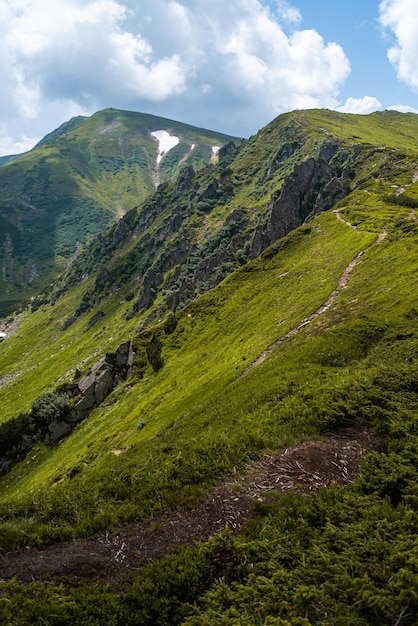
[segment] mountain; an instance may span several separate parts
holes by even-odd
[[[0,259],[2,270],[0,281],[0,310],[4,314],[16,307],[18,303],[36,293],[66,267],[91,238],[107,230],[109,226],[155,191],[158,185],[174,177],[182,166],[189,164],[197,169],[215,160],[217,149],[234,138],[151,115],[109,109],[95,114],[89,118],[79,116],[67,122],[48,135],[32,150],[20,156],[6,157],[0,163]]]
[[[418,613],[416,555],[418,451],[418,304],[417,300],[418,236],[418,116],[389,112],[360,116],[313,109],[281,115],[241,145],[225,144],[215,162],[200,170],[188,164],[86,247],[67,270],[25,310],[2,321],[0,329],[6,336],[0,344],[1,451],[0,506],[1,586],[0,609],[5,623],[173,624],[201,625],[338,623],[345,624],[414,624]]]

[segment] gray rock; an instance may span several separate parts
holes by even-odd
[[[87,326],[88,329],[91,329],[90,328],[104,317],[105,317],[105,313],[102,311],[97,311],[89,320]]]
[[[72,428],[70,424],[65,421],[54,421],[49,424],[48,428],[48,432],[45,438],[45,443],[48,445],[52,445],[56,443],[66,436],[71,432]]]
[[[120,345],[117,350],[115,354],[115,364],[118,369],[123,369],[130,366],[134,360],[135,354],[133,350],[132,341],[128,341]]]
[[[97,406],[102,403],[107,396],[113,389],[115,385],[115,381],[114,374],[109,370],[103,370],[97,378],[95,388],[95,405]]]
[[[293,172],[286,177],[280,190],[271,196],[269,208],[270,216],[266,226],[258,226],[254,234],[251,246],[251,258],[258,256],[264,249],[302,224],[314,214],[329,209],[350,192],[348,167],[344,169],[341,178],[336,177],[336,171],[321,155],[318,159],[311,158],[295,166]],[[328,142],[322,146],[319,152],[330,158],[338,151],[338,144]]]
[[[81,399],[76,403],[74,407],[75,411],[80,412],[84,412],[92,410],[96,405],[95,384],[93,388],[93,393],[89,393],[88,395],[83,395]]]

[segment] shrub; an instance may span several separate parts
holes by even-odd
[[[36,425],[45,426],[53,421],[64,417],[67,412],[69,407],[70,395],[67,393],[61,393],[53,392],[41,396],[33,403],[31,413],[33,419]]]

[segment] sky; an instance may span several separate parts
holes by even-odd
[[[327,108],[350,113],[366,114],[376,110],[392,109],[418,114],[418,0],[46,0],[0,0],[0,155],[16,154],[29,149],[46,134],[76,115],[89,115],[109,107],[154,114],[236,136],[249,137],[281,113],[302,108]]]

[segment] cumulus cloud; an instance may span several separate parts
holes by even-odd
[[[22,135],[19,137],[12,137],[2,133],[0,128],[1,137],[0,142],[0,155],[6,155],[19,154],[26,151],[31,149],[39,140],[39,137],[27,137],[26,135]],[[7,132],[5,128],[4,133]]]
[[[298,8],[294,7],[285,0],[278,0],[278,12],[283,21],[289,24],[298,25],[302,20],[302,16]]]
[[[388,58],[397,71],[399,79],[414,88],[418,88],[418,67],[417,63],[418,53],[418,40],[417,36],[418,28],[418,13],[416,0],[384,0],[380,3],[379,10],[379,17],[381,25],[386,29],[392,31],[396,39],[396,44],[392,46],[388,49]]]
[[[4,0],[0,4],[0,34],[3,44],[0,51],[0,70],[2,77],[2,98],[0,102],[0,117],[8,123],[2,130],[7,142],[15,135],[16,147],[23,134],[41,136],[68,118],[71,111],[78,110],[90,114],[96,110],[110,106],[154,113],[227,132],[244,135],[259,128],[279,113],[295,108],[314,107],[336,108],[339,89],[350,72],[349,62],[343,50],[337,43],[327,42],[315,30],[297,30],[301,18],[299,10],[284,0],[278,0],[275,12],[262,0],[158,0],[53,0]]]
[[[389,107],[388,108],[389,110],[393,110],[398,111],[404,113],[411,113],[418,114],[418,109],[415,108],[408,105],[397,104]]]
[[[349,97],[343,106],[339,107],[339,110],[342,112],[356,114],[368,114],[383,108],[381,102],[377,98],[369,96],[365,96],[361,98],[357,98]]]

